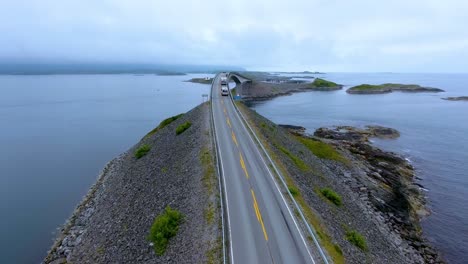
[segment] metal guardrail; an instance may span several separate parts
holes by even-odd
[[[272,166],[275,172],[278,175],[284,189],[289,190],[283,176],[282,175],[263,145],[256,135],[254,131],[248,123],[245,117],[242,113],[238,108],[233,99],[232,96],[229,96],[234,107],[244,123],[254,137],[257,144],[261,147],[263,154],[267,157],[269,162]],[[309,233],[313,240],[315,245],[317,248],[324,263],[329,264],[327,256],[320,245],[316,236],[314,229],[310,226],[305,217],[300,207],[296,201],[291,193],[287,191],[289,198],[293,201],[295,208],[299,212],[301,219],[304,223],[307,228]]]

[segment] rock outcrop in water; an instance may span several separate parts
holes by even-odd
[[[113,160],[105,167],[98,180],[67,222],[61,229],[56,241],[45,259],[44,263],[203,263],[210,261],[216,263],[221,261],[220,219],[217,180],[213,166],[208,104],[204,104],[176,119],[171,119],[172,123],[165,122],[163,128],[155,130],[140,141],[137,145]],[[162,213],[167,206],[182,212],[183,220],[176,235],[170,239],[166,252],[161,256],[156,255],[154,250],[147,238],[152,224],[156,217]],[[150,150],[140,158],[135,157],[135,149],[145,145],[149,146]],[[178,126],[187,121],[192,122],[190,127],[178,136],[175,131]]]
[[[403,84],[385,83],[387,84],[375,85],[363,84],[349,88],[346,92],[350,94],[377,94],[390,93],[394,91],[409,92],[444,92],[444,90],[436,88],[428,87],[424,87],[419,85],[411,84]]]
[[[452,97],[442,98],[443,100],[454,101],[468,101],[468,96],[461,96],[459,97]]]

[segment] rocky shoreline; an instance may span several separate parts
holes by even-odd
[[[252,111],[242,104],[241,109],[261,136],[267,147],[287,176],[314,213],[321,219],[322,227],[318,226],[323,239],[329,238],[330,242],[341,249],[334,252],[328,248],[332,255],[338,256],[335,262],[358,263],[366,262],[375,263],[445,263],[440,255],[423,236],[419,221],[428,214],[421,185],[415,181],[414,170],[410,163],[398,154],[384,151],[369,144],[369,138],[376,137],[390,139],[398,137],[400,133],[394,129],[377,126],[362,128],[343,126],[331,128],[320,128],[312,135],[306,134],[305,128],[299,126],[277,125]],[[348,240],[349,230],[355,230],[363,236],[368,246],[365,250],[359,249]],[[342,199],[342,205],[338,206],[326,201],[321,193],[324,187],[332,190]],[[339,260],[340,251],[344,259]]]

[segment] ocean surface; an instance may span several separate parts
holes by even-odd
[[[373,140],[375,145],[384,149],[396,152],[409,159],[414,166],[420,183],[427,189],[426,193],[432,214],[422,221],[424,233],[443,254],[450,263],[467,263],[468,259],[468,102],[440,100],[444,96],[468,96],[468,74],[406,74],[384,73],[330,73],[316,76],[345,85],[344,90],[329,92],[313,92],[297,93],[290,96],[278,97],[272,100],[253,103],[251,107],[276,123],[305,126],[310,134],[317,128],[326,126],[347,125],[362,127],[366,125],[380,125],[394,128],[400,131],[401,137],[394,140]],[[397,92],[389,94],[371,95],[349,95],[344,91],[351,86],[362,84],[380,84],[389,82],[429,86],[444,89],[445,93],[405,93]],[[280,74],[287,76],[303,76],[306,74]]]
[[[39,263],[52,244],[56,228],[64,223],[90,187],[95,182],[100,171],[106,163],[135,144],[164,118],[188,111],[203,101],[202,94],[209,94],[210,85],[206,85],[182,82],[193,77],[203,77],[212,75],[193,74],[184,76],[165,76],[121,74],[119,75],[4,75],[0,77],[0,263]]]

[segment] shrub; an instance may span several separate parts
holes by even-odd
[[[191,123],[187,121],[187,122],[184,123],[180,125],[176,128],[176,135],[178,135],[182,133],[188,129],[190,126],[191,128]]]
[[[139,159],[144,156],[150,151],[151,147],[149,145],[145,144],[141,146],[135,151],[135,153],[134,154],[137,159]]]
[[[288,189],[292,196],[295,197],[299,195],[299,191],[296,187],[292,186],[288,186]]]
[[[180,115],[173,116],[163,120],[164,121],[161,121],[159,125],[147,134],[146,136],[149,136],[155,133],[168,125],[182,116],[184,115],[182,114],[178,114]]]
[[[367,251],[367,244],[365,238],[360,234],[356,231],[352,230],[354,231],[348,231],[346,234],[346,239],[351,243],[357,247],[364,251]]]
[[[159,215],[154,221],[153,225],[151,226],[150,233],[148,237],[149,240],[154,243],[154,250],[157,255],[163,255],[167,247],[170,238],[174,237],[176,234],[183,217],[179,211],[171,209],[168,205],[165,210],[163,214]]]
[[[328,188],[325,188],[321,189],[321,194],[334,204],[338,206],[340,206],[342,205],[342,201],[340,196],[335,192],[332,189]]]

